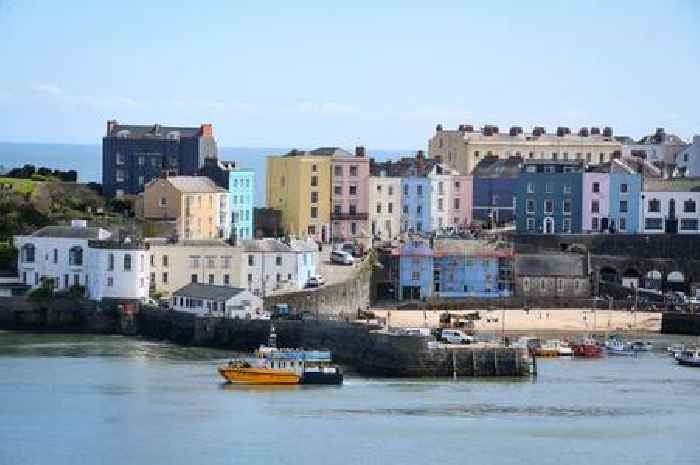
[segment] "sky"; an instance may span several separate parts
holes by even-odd
[[[306,147],[362,144],[375,149],[413,149],[425,147],[438,122],[449,128],[462,123],[507,126],[612,126],[617,134],[638,138],[660,126],[687,139],[700,130],[700,1],[487,1],[371,1],[333,2],[279,1],[128,1],[105,2],[0,0],[0,141],[100,144],[107,118],[133,124],[195,125],[212,122],[219,145],[246,147]]]

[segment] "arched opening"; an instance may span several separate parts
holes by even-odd
[[[666,290],[687,292],[688,288],[686,282],[685,275],[680,271],[675,270],[669,273],[666,278]]]
[[[654,290],[661,291],[662,285],[662,275],[660,271],[656,270],[651,270],[646,273],[644,283],[644,288]]]
[[[21,256],[22,262],[27,263],[31,263],[35,262],[35,246],[32,244],[25,244],[21,250]]]
[[[83,251],[82,247],[78,246],[72,246],[69,251],[69,266],[83,266]]]
[[[544,224],[543,226],[544,234],[553,234],[554,232],[553,219],[550,217],[548,217],[544,219]]]
[[[628,268],[623,272],[623,276],[622,281],[623,286],[633,289],[639,288],[641,274],[636,269],[632,268]]]
[[[603,267],[599,273],[599,277],[602,282],[614,283],[618,282],[618,274],[617,270],[611,267]]]

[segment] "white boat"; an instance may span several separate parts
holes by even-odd
[[[632,346],[634,350],[641,351],[652,351],[654,347],[653,343],[649,341],[641,340],[637,340],[632,342]]]
[[[667,352],[675,358],[683,351],[687,348],[684,344],[679,344],[677,343],[667,347]]]
[[[615,339],[606,341],[605,346],[606,350],[609,355],[622,355],[627,356],[632,355],[636,355],[638,351],[634,349],[633,345],[629,343]]]
[[[695,367],[700,367],[700,349],[697,348],[693,350],[683,350],[675,357],[679,365]]]

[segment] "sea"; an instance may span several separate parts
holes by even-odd
[[[102,150],[100,145],[18,143],[0,142],[0,169],[9,169],[27,164],[32,164],[36,166],[46,166],[54,169],[77,170],[79,182],[101,182],[102,165]],[[286,153],[292,148],[219,147],[219,159],[237,161],[242,168],[254,169],[256,175],[255,196],[255,206],[265,206],[265,177],[266,156]],[[415,150],[375,150],[368,148],[367,152],[369,156],[381,161],[401,156],[410,156],[415,154]]]
[[[222,382],[215,367],[233,354],[218,350],[177,346],[167,343],[120,336],[0,332],[0,465],[132,464],[137,465],[247,464],[252,465],[289,464],[319,465],[332,464],[494,464],[503,465],[652,464],[697,465],[700,461],[700,442],[697,428],[700,417],[700,369],[679,366],[662,350],[633,357],[610,357],[596,360],[541,359],[536,379],[395,379],[367,378],[348,372],[344,386],[236,387]]]

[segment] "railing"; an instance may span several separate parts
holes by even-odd
[[[355,214],[347,213],[331,213],[331,220],[347,220],[364,221],[368,221],[368,213],[353,213]]]

